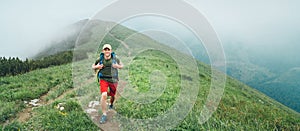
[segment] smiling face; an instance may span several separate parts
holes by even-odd
[[[109,59],[112,51],[111,45],[109,44],[105,44],[103,47],[102,53],[103,52],[106,59]]]
[[[112,50],[108,48],[105,48],[101,51],[103,52],[105,57],[110,57]]]

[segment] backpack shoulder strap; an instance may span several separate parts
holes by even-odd
[[[104,54],[105,53],[100,53],[100,59],[99,63],[100,65],[103,64]]]
[[[99,63],[100,65],[103,64],[104,57],[104,53],[100,53]],[[102,72],[101,74],[100,70],[98,70],[97,75],[98,83],[100,81],[100,77],[102,77]]]
[[[112,52],[111,55],[112,59],[112,63],[115,64],[117,63],[116,59],[116,55],[115,52]]]
[[[112,64],[117,64],[117,62],[116,53],[114,52],[111,53],[112,60]],[[114,68],[115,72],[115,74],[113,74],[113,77],[117,79],[118,80],[119,80],[118,73],[118,69]]]

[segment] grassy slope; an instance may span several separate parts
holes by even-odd
[[[199,117],[208,93],[210,86],[210,73],[209,68],[199,63],[199,70],[201,78],[201,90],[199,90],[196,102],[192,110],[179,126],[175,127],[175,129],[189,129],[193,130],[204,129],[222,129],[253,130],[262,129],[271,130],[276,129],[299,130],[300,126],[299,124],[300,120],[300,116],[295,112],[251,88],[235,80],[228,77],[224,94],[216,112],[213,115],[210,120],[202,125],[198,124]],[[180,79],[178,72],[176,70],[169,74],[167,73],[164,75],[171,75],[168,79],[168,85],[163,94],[154,102],[150,104],[143,104],[135,103],[131,100],[121,98],[117,104],[119,108],[117,111],[122,115],[131,118],[136,118],[141,119],[152,118],[165,113],[166,109],[170,108],[178,94]],[[137,85],[137,90],[142,90],[149,85],[148,75],[151,75],[151,70],[155,69],[159,69],[164,72],[168,70],[176,69],[176,66],[171,66],[165,68],[164,64],[171,59],[167,57],[161,57],[160,52],[150,51],[142,54],[130,65],[132,69],[130,75],[132,85]],[[126,128],[131,129],[131,127],[123,127]],[[144,128],[148,127],[141,127]]]
[[[179,94],[180,86],[178,86],[178,81],[191,81],[191,83],[199,81],[201,86],[197,96],[196,102],[192,109],[181,123],[173,129],[178,130],[190,129],[188,130],[210,129],[223,130],[221,129],[231,130],[235,129],[240,130],[272,130],[277,129],[300,130],[300,115],[266,96],[247,86],[239,82],[228,77],[226,83],[224,94],[217,110],[207,122],[203,124],[199,124],[199,114],[200,114],[209,91],[211,78],[210,73],[210,68],[202,63],[198,62],[199,75],[200,79],[198,80],[188,77],[188,74],[182,74],[186,77],[180,77],[177,63],[162,51],[153,49],[140,52],[138,56],[124,56],[122,59],[126,66],[120,73],[121,77],[124,81],[130,82],[130,86],[124,88],[141,94],[152,90],[149,78],[152,74],[154,70],[160,70],[161,76],[165,76],[166,86],[159,98],[151,103],[140,104],[123,97],[118,100],[116,104],[116,109],[118,113],[129,118],[136,118],[143,119],[152,118],[164,114],[168,108],[171,108]],[[35,115],[26,123],[13,122],[5,127],[7,129],[17,128],[49,130],[56,129],[88,129],[96,130],[97,127],[90,121],[79,106],[81,104],[86,105],[86,102],[95,98],[98,94],[97,84],[91,80],[93,73],[86,70],[78,70],[80,77],[73,79],[74,81],[83,80],[87,84],[80,86],[83,88],[78,88],[72,96],[68,96],[62,100],[56,101],[49,105],[38,108],[34,112]],[[2,97],[13,92],[17,92],[22,89],[29,90],[33,89],[31,84],[36,85],[40,91],[34,98],[40,96],[55,86],[72,81],[70,64],[35,71],[15,77],[9,77],[1,78],[1,103],[3,104]],[[155,42],[144,36],[137,34],[131,39],[125,39],[134,32],[122,27],[114,29],[111,33],[120,40],[124,40],[132,49],[138,51],[143,46],[142,43],[146,44],[153,43],[153,47],[168,48]],[[67,109],[65,112],[60,112],[53,107],[60,102],[65,102]],[[75,69],[77,69],[76,65],[85,65],[86,68],[90,67],[91,60],[86,60],[75,63]],[[22,98],[18,99],[15,98],[9,102],[22,103]],[[132,127],[135,128],[148,128],[147,123],[141,123],[145,126]],[[7,115],[7,113],[0,110],[2,114],[6,115],[14,119],[14,115]],[[115,40],[111,40],[116,42],[114,48],[121,44]],[[23,78],[28,84],[18,81]],[[12,114],[20,111],[20,109],[8,113]],[[123,124],[124,129],[132,129]],[[122,54],[122,50],[119,50],[118,54]],[[13,108],[6,105],[2,105],[4,107]],[[9,91],[6,93],[2,92],[3,91]],[[22,109],[24,107],[18,106]],[[21,87],[16,90],[17,87]]]
[[[41,69],[33,71],[32,72],[21,75],[6,77],[1,77],[0,80],[1,85],[0,92],[0,106],[3,107],[0,111],[1,117],[0,122],[4,122],[5,121],[10,117],[14,117],[17,112],[24,108],[24,106],[25,106],[23,101],[28,101],[37,98],[46,93],[52,88],[58,86],[63,83],[67,83],[71,81],[70,80],[71,74],[70,75],[71,70],[65,66],[58,66],[56,67],[52,67],[48,69]]]
[[[202,125],[198,124],[198,119],[207,96],[210,86],[210,68],[201,63],[198,66],[201,85],[195,105],[192,110],[181,124],[174,129],[239,129],[243,130],[260,129],[284,129],[299,130],[300,126],[300,115],[279,103],[252,88],[249,87],[237,81],[230,78],[227,78],[225,91],[219,106],[217,110],[209,121]],[[179,80],[183,78],[175,77],[179,75],[176,63],[173,59],[162,53],[162,52],[166,52],[166,49],[176,51],[154,41],[149,38],[131,31],[123,27],[119,26],[110,31],[112,34],[116,36],[116,38],[125,41],[131,48],[132,52],[139,51],[139,47],[149,46],[154,47],[157,51],[148,51],[139,53],[138,57],[132,58],[125,57],[125,59],[133,59],[134,61],[130,63],[129,76],[128,80],[134,85],[139,85],[143,88],[151,83],[148,80],[152,70],[158,69],[168,76],[167,84],[167,88],[158,100],[150,104],[141,104],[133,103],[129,100],[121,100],[119,112],[134,118],[144,119],[145,118],[154,117],[164,113],[165,108],[172,106],[172,97],[176,96],[176,90],[179,90],[178,87]],[[170,64],[167,68],[166,63]],[[195,81],[194,78],[192,83]],[[167,71],[172,71],[171,73]]]
[[[17,118],[17,114],[23,110],[23,109],[27,108],[23,101],[29,101],[36,98],[39,98],[44,95],[48,92],[43,103],[47,103],[47,101],[53,100],[62,94],[66,91],[72,89],[73,87],[71,68],[71,64],[67,64],[65,65],[51,67],[44,69],[40,69],[24,74],[16,76],[6,77],[1,77],[0,80],[1,85],[0,102],[1,107],[0,111],[1,117],[1,122],[0,129],[9,130],[16,130],[20,129],[31,130],[75,130],[83,130],[92,129],[96,130],[98,127],[91,122],[87,116],[83,111],[80,105],[77,101],[72,98],[77,95],[74,93],[67,95],[65,99],[55,101],[55,102],[44,105],[37,108],[33,109],[32,113],[35,116],[24,123],[20,123]],[[65,103],[65,110],[61,112],[55,108],[59,102]]]

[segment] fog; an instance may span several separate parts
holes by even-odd
[[[242,44],[243,47],[253,52],[257,55],[263,55],[284,58],[297,54],[300,44],[298,43],[300,31],[300,15],[296,14],[299,12],[300,1],[295,0],[277,1],[266,0],[262,1],[257,0],[247,1],[230,0],[224,1],[210,0],[212,1],[196,0],[187,0],[187,2],[204,14],[215,30],[224,46],[235,43]],[[44,1],[32,0],[23,1],[11,0],[2,0],[0,3],[0,15],[1,19],[0,24],[0,42],[1,46],[0,51],[0,56],[17,56],[23,58],[32,56],[56,39],[55,34],[59,34],[64,28],[71,24],[75,23],[80,20],[90,18],[112,1],[106,0],[91,0],[87,2],[82,0],[76,1],[66,0],[62,1],[56,0],[48,0]],[[147,26],[147,21],[141,24],[130,27],[137,30],[142,30],[143,26]],[[171,24],[169,27],[174,32],[178,31]],[[134,25],[134,24],[127,24],[127,26]]]
[[[274,64],[281,65],[285,64],[286,69],[300,65],[300,60],[296,58],[300,55],[299,51],[300,47],[300,36],[299,38],[300,30],[300,15],[297,13],[300,12],[300,1],[295,0],[279,1],[273,1],[269,0],[263,1],[256,0],[248,1],[240,1],[234,0],[220,1],[214,0],[210,1],[198,0],[187,0],[191,5],[199,10],[203,14],[204,14],[218,35],[225,50],[226,60],[229,61],[240,55],[239,52],[245,53],[248,58],[240,58],[246,60],[251,59],[258,63],[253,63],[263,66],[267,66],[268,68]],[[188,44],[192,44],[199,43],[199,41],[195,41],[194,38],[181,27],[177,24],[173,24],[157,17],[152,20],[149,17],[137,18],[129,20],[122,24],[133,29],[142,31],[148,28],[152,28],[173,34],[177,34],[180,38],[185,40]],[[181,14],[185,16],[189,14]]]
[[[41,1],[37,0],[28,0],[24,1],[16,0],[1,0],[0,5],[0,15],[1,19],[0,24],[0,46],[1,44],[0,52],[0,56],[10,57],[18,57],[23,59],[29,57],[31,57],[40,51],[52,42],[57,40],[58,33],[60,38],[62,38],[64,34],[60,33],[70,25],[84,19],[87,19],[93,16],[98,11],[109,3],[108,0],[89,0],[88,2],[83,0],[74,1],[70,0],[45,0]]]
[[[300,49],[300,39],[299,35],[300,33],[300,18],[299,11],[300,1],[295,0],[277,1],[269,0],[261,1],[257,0],[251,1],[239,1],[235,0],[225,1],[218,1],[214,0],[209,2],[197,1],[197,6],[208,18],[218,34],[224,46],[231,43],[242,44],[244,48],[247,48],[252,53],[256,53],[254,54],[276,58],[285,61],[287,57],[295,57],[299,56],[298,50]]]
[[[293,0],[281,1],[274,1],[268,0],[266,1],[261,1],[241,2],[235,1],[235,4],[221,3],[217,7],[225,10],[220,13],[211,11],[210,14],[220,14],[218,15],[208,15],[212,17],[212,23],[215,23],[216,31],[219,32],[221,38],[225,46],[229,43],[243,44],[243,48],[248,51],[248,57],[254,57],[255,61],[260,63],[255,63],[273,70],[274,71],[285,71],[289,69],[300,65],[300,60],[296,58],[300,55],[299,51],[300,47],[300,15],[296,12],[299,12],[300,1]],[[221,16],[223,17],[216,17]]]

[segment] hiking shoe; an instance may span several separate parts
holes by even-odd
[[[112,110],[113,108],[114,110],[113,105],[109,105],[109,109]]]
[[[106,115],[102,115],[101,117],[100,124],[104,124],[106,122],[107,118],[107,116]]]

